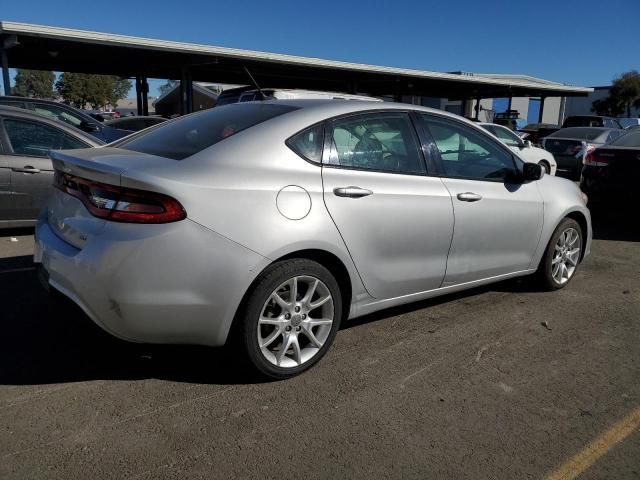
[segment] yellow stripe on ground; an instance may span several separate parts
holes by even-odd
[[[596,438],[580,452],[568,460],[552,473],[545,477],[545,480],[571,480],[575,479],[584,472],[615,446],[629,436],[636,430],[640,428],[640,406],[621,420],[616,423]]]

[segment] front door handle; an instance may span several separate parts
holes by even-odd
[[[466,193],[461,193],[457,194],[457,196],[458,200],[468,202],[475,202],[480,200],[483,198],[481,195],[471,192],[464,192]]]
[[[336,188],[333,191],[335,195],[340,197],[359,198],[367,196],[374,193],[370,190],[365,189],[355,186],[350,186],[346,187],[342,187]]]
[[[22,168],[12,168],[12,171],[16,172],[33,174],[40,173],[40,169],[35,168],[31,166],[26,166]]]

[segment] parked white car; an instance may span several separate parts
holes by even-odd
[[[512,150],[518,154],[521,158],[527,162],[540,164],[548,175],[556,175],[557,164],[553,154],[543,149],[533,146],[530,141],[521,139],[517,134],[508,128],[501,125],[490,123],[479,123],[480,126],[495,136],[504,143]]]

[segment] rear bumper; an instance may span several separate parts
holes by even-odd
[[[161,225],[137,225],[108,222],[101,234],[88,238],[82,248],[76,248],[59,237],[48,223],[45,213],[39,218],[36,229],[34,260],[48,284],[75,302],[99,326],[113,335],[128,341],[151,343],[185,343],[215,346],[224,344],[237,308],[245,292],[257,275],[270,262],[266,258],[213,232],[190,220]]]

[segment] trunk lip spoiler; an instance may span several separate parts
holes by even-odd
[[[117,177],[117,184],[121,185],[121,178],[122,174],[126,169],[121,167],[113,166],[107,163],[84,159],[77,156],[73,155],[72,151],[66,151],[51,151],[50,154],[54,170],[75,176],[84,177],[83,173],[88,172],[97,174],[101,177],[108,176],[115,182]],[[106,181],[103,177],[100,181]]]

